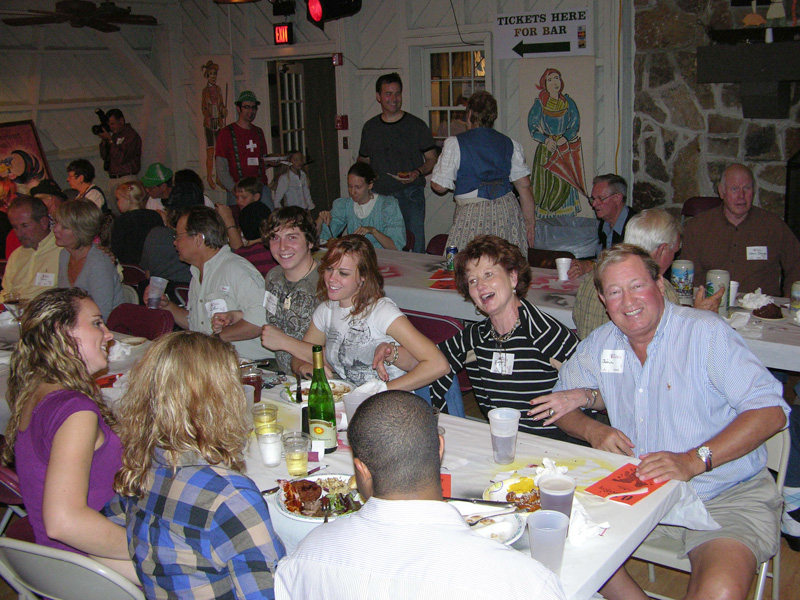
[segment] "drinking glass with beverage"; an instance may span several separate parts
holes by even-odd
[[[307,475],[308,471],[308,454],[311,444],[311,440],[309,435],[301,432],[291,432],[284,434],[283,439],[284,454],[287,468],[289,475],[296,477],[303,477]]]
[[[495,408],[488,412],[494,460],[497,464],[509,464],[514,461],[518,428],[521,414],[520,411],[509,408]]]
[[[277,467],[281,462],[283,448],[282,439],[283,427],[274,423],[256,428],[256,435],[258,442],[263,464],[269,467]]]
[[[573,499],[576,483],[574,479],[566,475],[560,474],[546,475],[539,478],[538,484],[541,506],[542,510],[550,510],[560,512],[570,518],[572,509]]]

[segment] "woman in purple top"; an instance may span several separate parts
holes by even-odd
[[[11,358],[7,397],[11,412],[2,459],[5,464],[16,462],[21,491],[37,543],[91,555],[136,581],[127,548],[126,531],[97,512],[113,497],[112,485],[115,473],[121,466],[121,444],[113,429],[114,419],[102,399],[100,391],[92,376],[108,365],[108,343],[114,338],[104,323],[98,307],[86,292],[78,288],[45,290],[25,307],[21,322],[21,340]]]

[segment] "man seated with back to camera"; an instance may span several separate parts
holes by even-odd
[[[559,578],[532,558],[507,546],[473,534],[457,509],[443,501],[440,474],[444,440],[437,432],[437,420],[428,403],[410,392],[393,390],[374,395],[358,407],[348,429],[358,489],[367,502],[359,511],[350,517],[321,525],[309,533],[292,553],[279,564],[274,582],[277,599],[304,598],[346,599],[353,598],[458,598],[462,600],[485,598],[548,600],[565,598]]]

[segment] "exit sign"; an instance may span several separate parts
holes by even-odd
[[[293,23],[284,23],[286,24],[273,25],[274,35],[274,41],[275,45],[289,45],[294,43],[293,30]]]

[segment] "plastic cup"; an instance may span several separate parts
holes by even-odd
[[[344,404],[345,413],[347,417],[347,423],[350,423],[358,407],[358,406],[371,396],[359,393],[354,395],[352,392],[343,396],[342,400]]]
[[[256,405],[252,408],[251,412],[253,416],[254,427],[257,431],[261,427],[277,423],[277,408],[268,404],[263,403]]]
[[[157,276],[153,276],[150,278],[149,291],[147,302],[147,307],[151,309],[155,309],[159,308],[161,298],[165,291],[169,280]]]
[[[571,258],[556,258],[555,260],[558,273],[558,279],[561,281],[565,281],[569,279],[568,273],[571,266],[572,260]]]
[[[305,477],[308,473],[308,455],[311,445],[311,440],[308,434],[300,432],[290,432],[283,435],[283,446],[286,465],[289,475],[296,477]]]
[[[252,386],[253,402],[258,404],[261,400],[261,395],[263,383],[263,378],[261,370],[256,368],[251,367],[246,370],[241,370],[241,380],[243,385]]]
[[[570,518],[572,509],[573,499],[576,483],[574,479],[565,475],[559,474],[540,477],[538,483],[541,506],[542,510],[555,511],[560,512]]]
[[[737,302],[737,297],[739,286],[739,281],[729,281],[729,306],[731,307],[736,306]]]
[[[570,519],[560,512],[548,510],[539,510],[529,515],[526,520],[527,523],[531,557],[559,575],[563,560],[564,548]]]
[[[519,423],[521,413],[517,410],[509,408],[496,408],[489,411],[488,415],[492,442],[494,461],[499,464],[509,464],[513,462],[515,457],[516,442]]]
[[[263,464],[268,467],[275,467],[281,464],[283,448],[282,436],[283,432],[283,427],[274,423],[257,428],[256,433]]]

